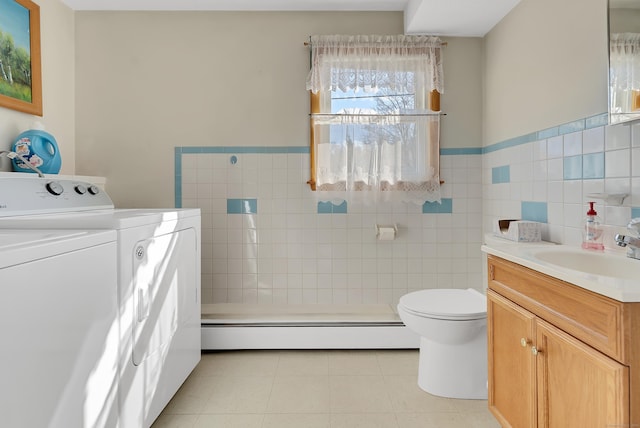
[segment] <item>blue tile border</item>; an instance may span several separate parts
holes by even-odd
[[[575,132],[582,131],[585,129],[585,119],[570,122],[559,126],[559,130],[558,134],[561,135],[567,134]]]
[[[422,214],[452,214],[452,204],[453,200],[450,198],[442,198],[441,203],[433,202],[425,202],[422,207]]]
[[[570,122],[536,132],[516,137],[489,145],[482,148],[481,154],[489,153],[508,148],[532,142],[563,135],[570,133],[607,125],[608,123],[608,113],[600,114]]]
[[[234,154],[303,154],[311,152],[308,146],[200,146],[185,146],[183,147],[176,147],[176,150],[184,154],[196,154],[200,153],[205,154],[219,154],[223,153]]]
[[[440,148],[440,155],[482,155],[482,147],[469,147],[467,148]]]
[[[512,138],[483,147],[449,148],[440,148],[440,156],[471,155],[481,155],[513,147],[570,133],[607,125],[608,121],[608,113],[600,114],[570,122],[553,127]],[[181,147],[175,147],[174,156],[174,163],[175,208],[182,208],[182,154],[196,154],[200,153],[217,154],[225,153],[230,154],[310,154],[310,146],[186,146]],[[599,172],[594,173],[594,177],[583,170],[583,178],[601,178]]]
[[[482,154],[489,153],[513,147],[523,144],[531,142],[536,141],[536,138],[526,137],[520,137],[493,144],[489,146],[483,147]]]
[[[640,207],[632,207],[631,210],[631,217],[634,218],[640,218]]]
[[[555,137],[559,135],[559,131],[558,127],[553,127],[555,128],[551,128],[540,131],[538,131],[537,135],[539,140],[547,139],[550,138]]]
[[[609,117],[607,113],[603,113],[605,114],[602,114],[586,118],[585,121],[585,129],[590,129],[594,128],[608,125],[609,121]]]

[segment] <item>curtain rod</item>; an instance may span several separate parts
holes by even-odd
[[[444,47],[447,46],[448,43],[446,42],[441,42],[440,45],[440,47]],[[304,42],[304,46],[311,46],[311,43],[309,42]]]

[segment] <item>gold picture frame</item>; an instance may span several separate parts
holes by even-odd
[[[40,6],[29,0],[0,0],[0,45],[6,45],[5,41],[10,43],[9,48],[0,51],[0,106],[39,116],[43,116],[42,103],[41,50],[40,41]]]

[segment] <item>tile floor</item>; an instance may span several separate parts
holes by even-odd
[[[487,402],[483,400],[453,400],[433,396],[419,389],[417,383],[418,350],[335,350],[277,351],[242,351],[204,352],[200,363],[154,424],[153,428],[353,428],[427,428],[500,428],[498,424],[487,409]]]

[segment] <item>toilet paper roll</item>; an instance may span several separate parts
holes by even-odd
[[[379,227],[378,230],[378,239],[381,240],[394,240],[395,238],[396,233],[396,229],[393,227]]]

